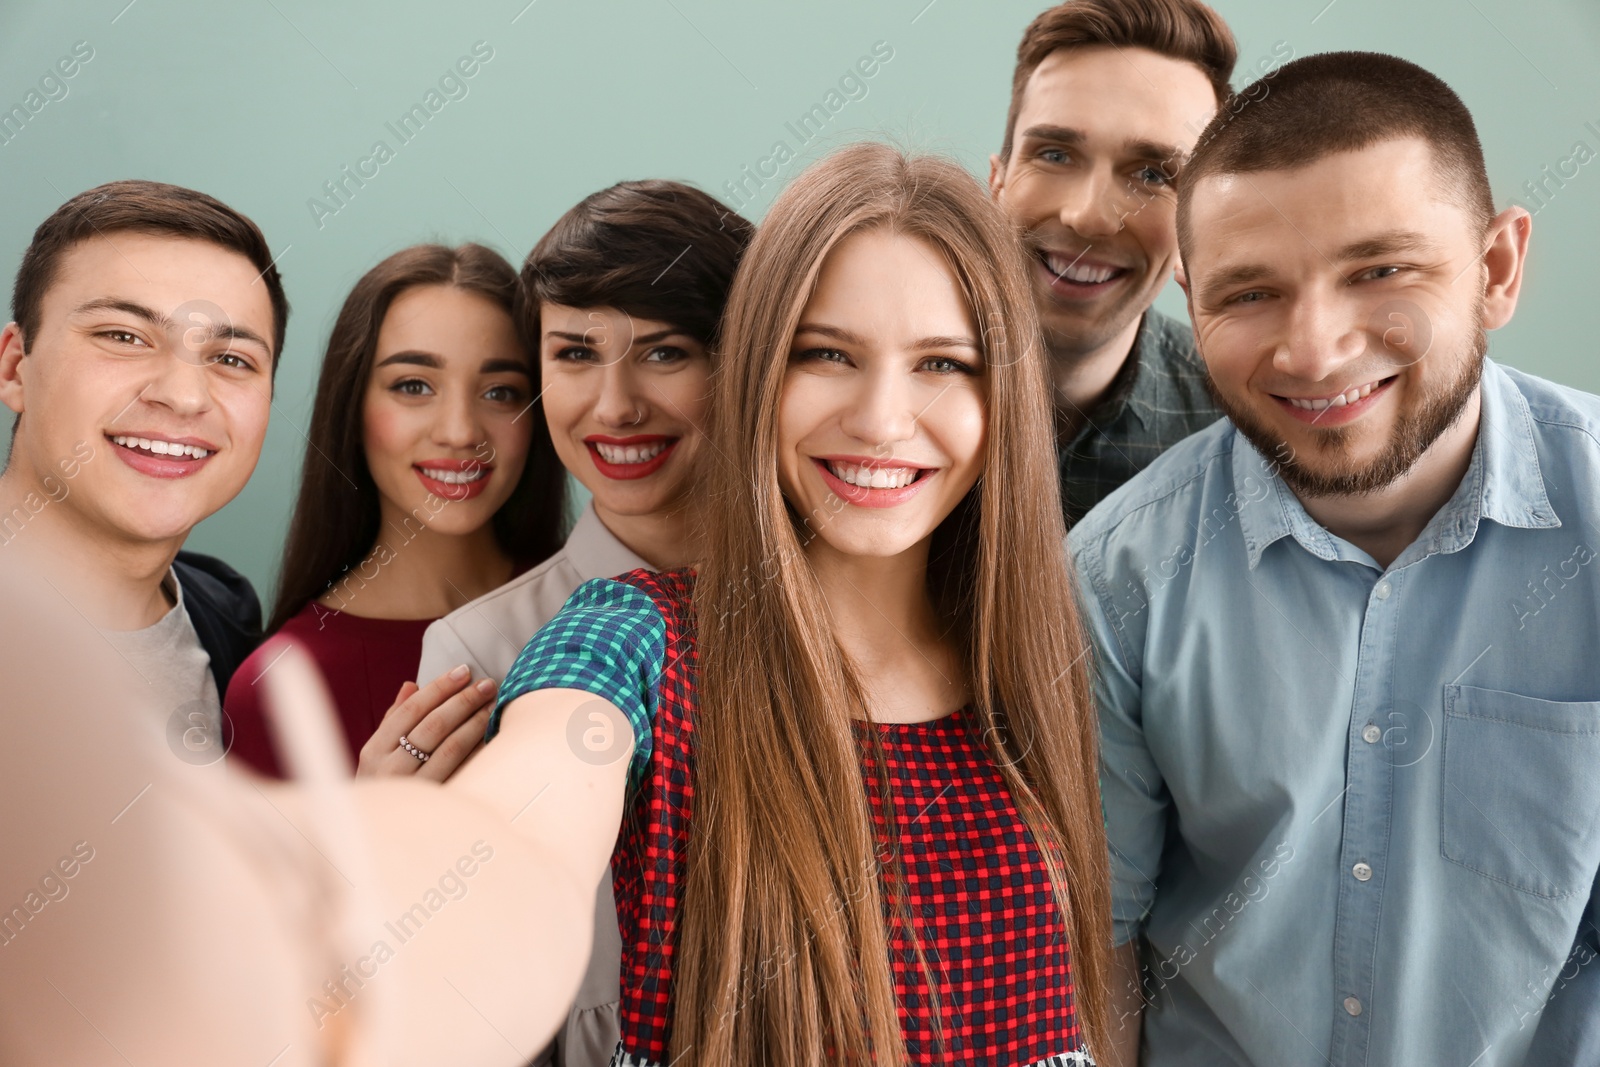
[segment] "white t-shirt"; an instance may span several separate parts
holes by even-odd
[[[153,625],[134,631],[100,630],[108,642],[150,687],[150,695],[168,723],[168,739],[176,754],[187,761],[199,764],[214,762],[221,754],[221,704],[207,653],[199,639],[183,603],[182,590],[175,573],[170,570],[162,585],[174,599],[174,606]]]

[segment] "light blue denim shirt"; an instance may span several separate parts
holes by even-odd
[[[1115,940],[1145,935],[1147,1064],[1306,1067],[1600,1063],[1600,902],[1600,400],[1485,361],[1479,436],[1464,481],[1418,537],[1387,569],[1314,521],[1260,453],[1225,420],[1186,439],[1090,513],[1070,537],[1093,641],[1102,729],[1104,807],[1113,854]]]

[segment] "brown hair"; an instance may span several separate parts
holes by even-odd
[[[512,314],[517,286],[516,272],[502,256],[485,246],[469,243],[456,248],[433,244],[413,246],[391,255],[365,274],[346,297],[331,334],[320,373],[297,500],[284,553],[273,612],[266,631],[271,634],[328,588],[346,570],[361,562],[376,544],[380,521],[379,495],[366,461],[361,411],[383,321],[392,302],[404,291],[426,285],[451,286],[485,296]],[[534,424],[527,458],[519,483],[491,520],[499,546],[515,560],[529,565],[549,557],[561,546],[565,522],[567,481],[540,414]]]
[[[1330,52],[1293,60],[1242,91],[1238,99],[1248,104],[1221,108],[1204,130],[1180,180],[1176,220],[1181,250],[1187,255],[1192,239],[1188,229],[1194,188],[1205,176],[1294,169],[1339,152],[1355,151],[1392,138],[1418,138],[1428,144],[1451,191],[1480,227],[1485,229],[1495,214],[1482,148],[1469,110],[1444,81],[1417,65],[1394,56],[1367,52]]]
[[[21,329],[25,351],[39,329],[43,297],[54,281],[60,258],[75,245],[89,237],[129,232],[203,240],[242,255],[260,270],[275,315],[271,372],[275,378],[290,308],[267,241],[253,221],[207,194],[174,185],[144,180],[123,180],[104,184],[72,197],[40,224],[23,256],[14,284],[11,314]]]
[[[1029,24],[1018,47],[1009,111],[999,159],[1008,161],[1026,86],[1035,70],[1051,54],[1060,49],[1097,47],[1142,48],[1170,58],[1195,64],[1207,75],[1220,105],[1232,93],[1229,82],[1237,57],[1237,44],[1225,21],[1212,8],[1196,0],[1068,0],[1040,14]]]
[[[878,871],[896,908],[905,911],[898,860],[880,863],[852,720],[867,717],[862,685],[830,625],[828,609],[804,553],[805,521],[785,501],[777,479],[779,402],[795,329],[829,252],[850,234],[882,226],[937,248],[959,280],[983,336],[990,446],[981,480],[933,535],[928,581],[936,606],[961,648],[985,745],[1045,858],[1072,956],[1080,1019],[1091,1043],[1108,1032],[1109,875],[1098,788],[1095,722],[1059,507],[1048,382],[1025,265],[1013,231],[969,173],[946,159],[905,156],[882,144],[857,144],[840,150],[796,177],[773,204],[737,276],[728,305],[712,410],[712,450],[741,461],[707,466],[704,564],[696,584],[700,697],[695,728],[695,831],[689,842],[673,997],[672,1054],[710,1065],[904,1062]],[[887,787],[881,747],[872,753],[880,789]],[[782,960],[774,976],[762,964]]]
[[[633,317],[668,322],[706,345],[714,344],[734,273],[755,229],[751,223],[703,191],[676,181],[645,180],[619,183],[588,196],[566,212],[532,249],[522,269],[523,297],[517,319],[535,353],[538,349],[539,331],[538,315],[540,301],[580,308],[611,307]]]

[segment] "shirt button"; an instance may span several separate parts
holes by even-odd
[[[1361,1015],[1362,1009],[1362,1005],[1358,998],[1354,996],[1347,996],[1343,1002],[1344,1009],[1352,1017]]]
[[[1369,881],[1373,873],[1373,869],[1366,862],[1358,862],[1352,869],[1352,873],[1357,880],[1363,882]]]
[[[1369,723],[1364,728],[1361,735],[1364,741],[1370,744],[1378,742],[1381,738],[1381,729],[1374,724]]]
[[[1380,600],[1386,600],[1391,595],[1392,589],[1392,585],[1388,579],[1383,579],[1378,582],[1375,588],[1375,595]]]

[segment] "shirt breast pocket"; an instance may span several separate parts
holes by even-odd
[[[1454,685],[1445,686],[1441,834],[1443,858],[1539,898],[1561,898],[1591,891],[1600,847],[1600,701],[1550,701],[1507,692]]]

